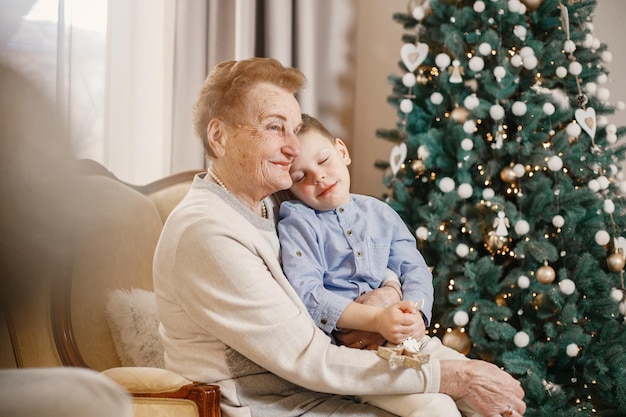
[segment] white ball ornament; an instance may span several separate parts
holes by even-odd
[[[610,144],[612,145],[617,142],[617,135],[613,133],[607,133],[606,136],[606,141]]]
[[[602,87],[603,88],[598,88],[596,95],[597,98],[601,101],[608,101],[610,98],[610,91],[608,88]]]
[[[449,66],[451,62],[451,60],[450,56],[445,53],[440,53],[436,55],[435,59],[435,63],[438,68],[443,70]]]
[[[514,27],[513,32],[520,40],[524,40],[526,39],[527,31],[526,27],[519,25],[518,25]]]
[[[523,331],[519,331],[514,337],[514,341],[515,345],[519,348],[523,348],[529,345],[530,339],[529,335],[525,332]]]
[[[461,144],[461,148],[465,151],[470,151],[473,149],[474,145],[474,144],[473,140],[469,138],[466,138],[462,140]]]
[[[599,38],[594,37],[591,48],[594,49],[596,49],[600,48],[601,44],[601,40],[600,42]]]
[[[575,76],[580,75],[582,72],[582,66],[578,61],[574,61],[569,64],[568,71],[571,74]]]
[[[564,78],[567,76],[568,72],[566,68],[562,66],[560,66],[556,68],[555,73],[556,74],[558,78]]]
[[[608,120],[605,116],[601,115],[598,115],[596,119],[596,123],[598,128],[603,128],[608,124]]]
[[[611,291],[611,295],[610,296],[613,301],[618,302],[622,301],[623,297],[624,297],[624,293],[621,289],[615,288],[614,287]]]
[[[609,187],[610,183],[610,182],[606,176],[602,175],[597,178],[597,180],[599,184],[601,190],[605,190]]]
[[[483,58],[478,56],[474,56],[469,60],[468,65],[471,70],[475,72],[478,72],[483,70],[484,66],[484,62]]]
[[[478,50],[479,53],[484,56],[487,56],[491,54],[493,49],[489,43],[485,42],[484,42],[479,45]]]
[[[597,83],[601,85],[606,84],[607,80],[608,82],[608,78],[607,74],[599,74],[596,79]]]
[[[586,92],[590,95],[595,95],[597,91],[597,84],[593,82],[588,82],[584,87]]]
[[[597,231],[594,237],[596,243],[601,246],[604,246],[608,244],[610,240],[610,236],[608,232],[604,230]]]
[[[402,82],[405,87],[413,87],[416,83],[416,78],[415,74],[411,72],[408,72],[404,74],[402,78]]]
[[[412,15],[415,19],[419,21],[423,19],[424,18],[426,13],[424,7],[421,5],[416,7],[412,10]]]
[[[538,60],[534,55],[523,59],[523,67],[529,70],[532,70],[536,68],[538,64]]]
[[[564,44],[564,51],[567,53],[572,53],[576,50],[576,46],[574,42],[571,40],[566,40]]]
[[[460,257],[464,258],[465,257],[469,254],[469,248],[466,244],[462,243],[456,246],[456,254]]]
[[[570,279],[565,279],[559,282],[559,288],[562,293],[566,295],[571,295],[575,292],[576,287],[575,283]]]
[[[514,115],[519,117],[524,115],[527,111],[527,104],[521,101],[517,101],[515,102],[514,102],[512,107],[512,111]]]
[[[617,128],[615,124],[608,124],[605,129],[608,134],[616,134],[617,132]]]
[[[470,134],[475,132],[476,128],[475,121],[471,120],[467,120],[469,121],[464,122],[463,126],[463,130],[466,134]]]
[[[582,130],[579,124],[575,123],[572,122],[567,125],[566,129],[566,133],[571,137],[577,137],[581,135]]]
[[[578,345],[574,343],[570,343],[572,344],[568,344],[566,348],[566,353],[568,356],[573,358],[574,357],[578,356],[579,350],[580,350]]]
[[[515,66],[513,67],[518,67],[522,65],[523,60],[521,56],[517,54],[513,56],[512,56],[510,60],[511,65]]]
[[[421,226],[417,228],[415,233],[417,238],[421,240],[427,240],[429,232],[427,228],[425,226]]]
[[[418,157],[424,160],[428,158],[430,156],[430,152],[427,147],[426,145],[420,145],[418,148],[417,153]]]
[[[458,311],[454,313],[453,320],[453,321],[455,325],[461,327],[466,325],[469,321],[469,316],[467,312],[463,311]]]
[[[410,113],[413,109],[413,104],[411,100],[409,99],[404,99],[400,102],[400,106],[399,107],[402,112],[406,114]]]
[[[471,111],[474,110],[478,107],[480,102],[476,94],[469,94],[471,95],[466,96],[464,100],[464,107]]]
[[[533,56],[535,55],[534,51],[531,47],[527,46],[525,46],[520,49],[519,54],[523,59],[526,59],[528,57]]]
[[[435,92],[431,94],[430,99],[430,100],[433,104],[438,105],[442,103],[444,99],[443,95],[439,92]]]
[[[490,117],[496,121],[500,120],[504,118],[505,112],[504,108],[499,104],[496,104],[492,105],[489,111]]]
[[[518,178],[522,178],[525,175],[526,171],[523,165],[519,163],[518,163],[513,166],[513,171]]]
[[[466,199],[470,198],[473,194],[473,189],[471,185],[466,183],[464,183],[459,185],[457,192],[460,197],[464,199]]]
[[[553,156],[549,158],[547,165],[548,167],[551,171],[556,172],[562,169],[563,165],[563,161],[562,160],[559,156],[555,155],[553,155]]]
[[[517,283],[518,287],[522,289],[526,289],[529,288],[530,284],[530,280],[528,276],[524,275],[522,275],[518,277]]]
[[[618,306],[618,309],[620,313],[621,314],[625,316],[626,316],[626,301],[622,301]]]
[[[564,226],[565,220],[563,216],[559,215],[555,215],[552,220],[552,223],[555,227],[560,228]]]
[[[622,111],[626,109],[626,103],[623,101],[617,101],[615,105],[616,110]]]
[[[520,0],[509,0],[507,4],[507,8],[509,12],[516,13],[518,10],[521,3],[520,4]]]
[[[549,116],[553,115],[555,111],[555,107],[552,103],[548,102],[544,103],[544,104],[542,108],[545,114]]]
[[[599,182],[595,179],[591,179],[588,184],[588,188],[593,192],[597,192],[600,190],[600,186]]]
[[[520,220],[515,223],[514,229],[517,234],[521,236],[527,235],[528,231],[529,233],[530,227],[529,223],[525,220]]]
[[[621,194],[621,195],[626,196],[626,181],[622,181],[619,186],[619,190]]]
[[[453,179],[449,177],[445,177],[441,179],[439,183],[439,187],[442,192],[447,193],[455,189],[455,183]]]
[[[603,211],[608,214],[613,214],[615,210],[615,206],[613,201],[609,199],[605,199],[603,203]]]
[[[482,195],[483,199],[488,200],[489,200],[495,197],[495,191],[491,188],[485,188],[482,193]]]
[[[473,10],[478,13],[482,13],[485,9],[485,4],[483,1],[479,0],[480,1],[476,1],[473,6]]]
[[[495,77],[497,81],[501,81],[506,75],[506,69],[502,66],[496,66],[493,71],[494,77]]]

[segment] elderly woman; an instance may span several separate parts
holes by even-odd
[[[289,168],[300,151],[297,133],[301,123],[301,111],[294,94],[306,83],[303,74],[296,69],[284,67],[272,59],[255,58],[219,64],[210,73],[199,95],[195,111],[195,128],[212,163],[206,174],[196,176],[188,194],[168,218],[156,251],[154,263],[154,283],[167,368],[193,380],[219,384],[222,390],[222,412],[227,417],[262,416],[393,416],[387,412],[368,404],[361,404],[351,396],[413,394],[418,393],[462,399],[486,417],[522,415],[525,410],[522,390],[518,382],[494,365],[480,361],[429,360],[418,370],[411,368],[390,369],[387,362],[372,351],[333,345],[329,337],[317,327],[281,270],[278,241],[273,213],[266,204],[266,197],[291,186]],[[393,289],[380,288],[377,299],[388,304],[399,301]],[[408,330],[416,332],[419,319]]]

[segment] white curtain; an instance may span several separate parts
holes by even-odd
[[[303,111],[318,116],[334,132],[346,139],[350,138],[354,57],[348,44],[352,39],[356,0],[131,0],[21,0],[17,2],[0,0],[0,59],[16,65],[53,96],[72,134],[75,154],[79,158],[89,158],[100,162],[122,180],[135,184],[145,184],[176,172],[204,167],[204,154],[192,128],[192,107],[201,84],[212,67],[221,61],[259,56],[274,57],[287,66],[296,66],[304,72],[310,84],[298,95]]]

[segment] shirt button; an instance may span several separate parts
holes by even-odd
[[[356,254],[357,257],[361,257],[362,254],[361,251],[357,251]]]
[[[351,236],[353,232],[351,231],[353,230],[349,229],[348,228],[347,233],[350,237]]]
[[[346,210],[342,207],[340,209],[339,207],[339,212],[342,213]]]
[[[297,251],[296,254],[299,258],[300,257],[302,256],[302,252],[301,251]]]
[[[327,324],[327,320],[326,318],[322,318],[320,321],[322,325],[323,323],[323,325]]]

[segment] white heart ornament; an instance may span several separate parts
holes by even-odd
[[[585,110],[583,109],[577,109],[575,112],[575,117],[577,121],[583,130],[593,139],[595,138],[596,128],[596,111],[590,107]]]
[[[405,161],[407,153],[407,147],[405,142],[400,144],[393,147],[391,151],[390,158],[390,162],[391,170],[395,176],[399,170],[401,165]]]
[[[408,71],[411,72],[415,71],[421,63],[423,63],[428,54],[429,48],[427,44],[417,42],[417,45],[407,43],[402,46],[400,52],[402,60]]]

